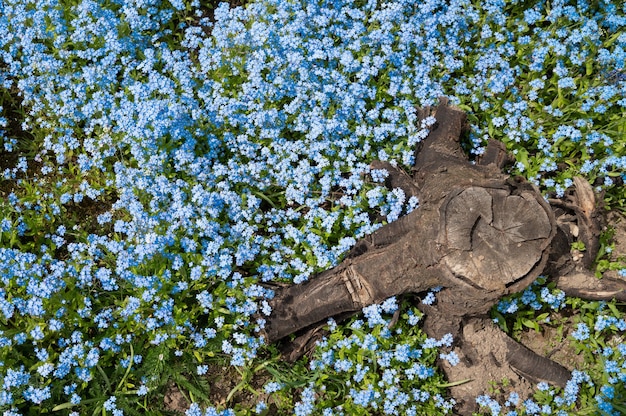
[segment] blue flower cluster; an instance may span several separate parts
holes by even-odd
[[[220,411],[214,408],[215,407],[210,407],[203,409],[196,403],[193,403],[190,407],[185,413],[186,416],[235,416],[235,412],[233,410],[229,409],[224,410]]]
[[[584,323],[579,323],[576,330],[571,334],[573,338],[579,341],[583,341],[589,338],[589,330],[588,326]]]
[[[620,319],[612,316],[601,314],[596,319],[594,329],[597,331],[602,331],[610,327],[612,327],[617,330],[622,332],[626,331],[626,320],[623,318]]]
[[[451,347],[453,337],[446,335],[440,341],[430,338],[426,339],[415,326],[418,321],[413,317],[421,315],[417,310],[411,309],[391,327],[391,315],[399,309],[395,298],[390,298],[381,304],[367,307],[364,313],[367,323],[360,319],[354,319],[345,330],[335,327],[329,336],[319,343],[314,358],[310,364],[310,371],[316,374],[326,374],[325,380],[336,380],[340,384],[336,387],[326,382],[324,391],[320,392],[319,402],[324,403],[324,395],[329,394],[332,398],[334,389],[350,388],[346,400],[340,407],[347,414],[365,411],[379,411],[388,415],[407,414],[419,414],[423,409],[436,408],[439,413],[449,413],[455,402],[443,399],[440,392],[435,390],[430,382],[438,376],[433,365],[438,356],[437,349],[441,347]],[[460,360],[454,351],[440,356],[454,365]],[[324,409],[337,412],[340,408],[335,405]]]
[[[358,9],[349,3],[336,10],[324,3],[301,5],[270,1],[231,11],[225,3],[215,10],[215,24],[203,17],[198,1],[186,5],[190,12],[157,0],[128,2],[123,5],[84,1],[70,6],[51,0],[40,3],[35,11],[17,0],[3,5],[0,48],[4,88],[17,88],[28,113],[24,126],[42,140],[43,172],[67,175],[70,169],[83,180],[77,188],[61,181],[45,201],[58,207],[45,219],[53,224],[73,205],[87,200],[102,201],[108,192],[117,195],[111,209],[97,216],[101,231],[111,226],[113,233],[78,234],[70,243],[61,229],[49,236],[50,245],[39,247],[43,257],[13,249],[4,251],[5,286],[19,289],[1,296],[5,318],[26,317],[11,338],[4,337],[5,356],[16,345],[38,375],[36,386],[54,384],[56,380],[90,382],[102,357],[126,354],[130,346],[167,345],[170,349],[213,348],[228,355],[235,366],[254,358],[262,341],[253,335],[263,327],[263,319],[251,320],[256,312],[271,313],[256,303],[273,295],[255,283],[279,279],[306,280],[313,272],[334,265],[359,237],[376,230],[364,208],[379,209],[391,222],[405,211],[405,196],[396,189],[376,203],[363,203],[370,159],[377,157],[410,161],[407,134],[414,143],[424,137],[424,127],[417,123],[410,88],[404,85],[403,98],[394,99],[399,75],[393,75],[392,85],[379,87],[377,78],[396,53],[391,30],[397,18],[407,19],[402,7]],[[19,383],[4,405],[20,405],[22,398],[39,405],[47,394]],[[9,232],[23,209],[16,197],[5,221]],[[54,261],[54,250],[65,249],[70,257],[65,261]],[[368,36],[365,20],[385,28]],[[424,90],[426,100],[432,104],[441,91]],[[328,40],[337,35],[346,41],[329,49]],[[4,360],[2,374],[13,372],[13,360]],[[172,25],[182,34],[178,43],[172,42]],[[367,58],[363,63],[359,57],[376,49],[381,53]],[[41,345],[50,345],[45,356],[34,352]],[[209,325],[197,326],[198,316],[207,316]],[[75,301],[74,289],[86,294]],[[100,174],[105,183],[89,181]],[[333,241],[339,229],[346,237]],[[334,208],[321,209],[330,200]],[[72,308],[59,306],[72,300]]]
[[[505,315],[512,315],[524,306],[529,307],[536,311],[544,309],[558,310],[566,306],[565,300],[566,300],[564,292],[559,289],[551,289],[541,286],[545,281],[545,277],[541,276],[524,290],[520,296],[514,296],[501,299],[496,306],[497,311]]]
[[[571,174],[557,175],[557,157],[585,160],[578,171],[609,186],[626,171],[626,150],[618,143],[626,109],[624,66],[626,9],[604,0],[594,10],[585,0],[558,1],[511,15],[521,2],[424,1],[328,0],[303,1],[261,0],[233,9],[223,2],[208,19],[199,0],[62,1],[6,0],[0,4],[0,97],[13,97],[23,114],[17,124],[33,138],[26,145],[11,126],[9,105],[0,101],[0,138],[5,153],[15,153],[15,165],[4,167],[2,178],[12,187],[0,209],[0,376],[4,387],[0,395],[0,407],[9,414],[54,408],[51,397],[84,410],[93,404],[117,413],[123,398],[91,397],[104,367],[112,370],[104,384],[137,385],[136,395],[145,396],[156,381],[152,369],[157,364],[206,352],[226,354],[232,364],[241,367],[257,357],[273,291],[261,284],[277,280],[301,283],[317,272],[337,264],[356,240],[378,229],[373,212],[391,221],[417,207],[418,200],[380,186],[386,172],[370,170],[369,163],[375,158],[408,168],[413,162],[413,150],[436,120],[418,121],[416,107],[435,104],[444,94],[471,114],[471,153],[480,153],[486,135],[504,140],[518,156],[518,167],[534,181],[561,195],[571,182]],[[436,393],[422,390],[398,391],[394,381],[401,374],[414,381],[434,377],[434,370],[417,359],[427,350],[449,344],[451,340],[423,340],[423,344],[383,349],[378,343],[393,336],[383,315],[399,308],[394,299],[363,311],[368,322],[354,323],[355,337],[341,348],[362,348],[374,355],[369,370],[346,359],[327,356],[314,365],[354,375],[354,383],[367,383],[374,367],[382,369],[380,385],[350,389],[352,402],[389,412],[416,413],[411,402],[427,402],[444,412],[452,405]],[[562,293],[529,291],[521,298],[524,304],[562,306]],[[305,414],[316,394],[303,395],[298,409]],[[94,218],[71,219],[95,207],[100,208]],[[409,313],[407,323],[415,326],[420,316]],[[205,373],[208,364],[201,359],[195,371]],[[196,405],[189,414],[204,414]]]
[[[515,392],[510,393],[508,399],[502,404],[488,395],[482,395],[476,398],[476,402],[480,407],[489,409],[490,414],[494,416],[503,415],[509,416],[528,415],[538,415],[543,414],[550,415],[565,416],[571,414],[563,409],[557,410],[553,406],[572,409],[576,401],[582,384],[590,384],[590,377],[585,373],[577,370],[573,370],[571,379],[567,381],[566,386],[562,393],[557,394],[556,389],[543,382],[537,384],[537,389],[541,392],[549,396],[553,405],[545,404],[540,404],[532,399],[521,401],[519,395]]]

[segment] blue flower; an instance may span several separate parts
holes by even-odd
[[[116,409],[117,409],[116,402],[117,398],[114,396],[110,396],[104,403],[103,407],[107,410],[112,411]]]
[[[395,361],[396,360],[400,362],[408,362],[412,355],[412,350],[409,344],[401,344],[397,345],[394,354]]]
[[[501,299],[497,305],[497,310],[502,313],[508,314],[512,314],[516,312],[518,309],[517,299],[513,299],[509,300]]]
[[[457,354],[453,351],[452,351],[448,353],[441,353],[439,357],[440,359],[448,361],[448,363],[452,366],[456,366],[460,361],[460,360]]]
[[[394,313],[398,308],[397,302],[395,297],[391,297],[387,299],[381,304],[381,306],[382,310],[386,313]]]
[[[520,398],[519,394],[515,392],[511,392],[508,397],[506,403],[505,401],[505,406],[517,406],[520,400]]]
[[[188,416],[203,416],[203,413],[200,407],[197,403],[192,403],[189,408],[185,411],[185,415]]]
[[[577,340],[579,341],[583,341],[588,339],[589,337],[589,330],[588,326],[584,323],[580,323],[578,324],[577,325],[577,330],[572,333],[572,337]]]
[[[272,393],[280,390],[283,388],[282,384],[281,384],[277,382],[270,382],[266,384],[263,389],[265,392],[266,393]]]
[[[491,414],[495,416],[500,414],[501,407],[499,403],[497,401],[486,395],[481,395],[476,398],[476,402],[479,406],[483,407],[487,407],[491,410]]]
[[[564,292],[560,291],[558,289],[551,293],[547,287],[543,287],[541,291],[541,299],[546,303],[553,309],[558,310],[564,306],[565,296]]]
[[[363,308],[363,312],[364,316],[367,320],[369,328],[372,328],[377,325],[383,325],[388,322],[382,317],[381,312],[381,306],[375,304]]]
[[[44,339],[45,335],[41,327],[39,326],[38,326],[31,330],[30,335],[33,339],[33,340],[38,341]]]
[[[409,369],[405,370],[405,374],[409,380],[413,380],[416,376],[422,380],[429,378],[435,374],[435,370],[420,363],[414,363]]]
[[[52,397],[51,390],[50,386],[42,388],[36,388],[30,385],[23,394],[24,398],[25,398],[33,403],[37,404],[41,404],[43,401]]]
[[[11,392],[5,391],[4,390],[0,392],[0,405],[3,406],[11,405],[13,402],[13,396]]]
[[[301,395],[301,400],[295,404],[294,411],[295,416],[306,416],[312,414],[314,410],[315,393],[312,386],[308,386],[308,387],[304,389]]]

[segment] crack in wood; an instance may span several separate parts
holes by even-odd
[[[349,265],[344,269],[341,277],[343,282],[345,285],[351,298],[355,308],[363,308],[372,302],[373,297],[372,290],[363,278],[359,274],[355,272],[353,266]]]

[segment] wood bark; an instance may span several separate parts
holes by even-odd
[[[620,281],[599,283],[587,269],[595,256],[599,231],[598,211],[590,186],[580,181],[576,183],[577,191],[550,205],[531,183],[502,174],[501,168],[511,160],[502,144],[495,141],[490,142],[482,159],[476,165],[468,161],[460,145],[460,139],[467,129],[465,114],[443,100],[435,109],[420,109],[421,118],[433,114],[437,120],[429,135],[416,149],[414,170],[408,174],[385,162],[374,162],[371,167],[389,171],[387,186],[402,188],[407,196],[417,196],[421,204],[419,208],[358,242],[341,264],[312,278],[308,282],[283,288],[270,303],[272,313],[266,324],[266,339],[273,342],[298,331],[311,328],[331,317],[350,315],[369,305],[381,302],[391,296],[425,291],[435,286],[443,286],[436,306],[421,305],[427,315],[423,328],[430,336],[439,337],[448,332],[457,338],[454,348],[463,360],[459,366],[440,364],[451,382],[467,375],[484,373],[499,378],[506,377],[512,381],[512,385],[529,389],[529,382],[546,381],[563,387],[570,375],[568,370],[548,359],[535,354],[496,329],[486,315],[501,296],[523,290],[541,274],[547,272],[557,276],[558,285],[569,294],[597,299],[611,297],[624,298],[624,284]],[[475,398],[487,388],[486,384],[469,382],[450,390],[459,403],[458,413],[469,414],[475,409]],[[582,262],[576,263],[570,255],[573,218],[589,250]]]

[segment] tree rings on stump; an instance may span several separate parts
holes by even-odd
[[[553,236],[551,214],[538,199],[542,195],[531,190],[523,190],[513,195],[508,188],[492,188],[476,186],[470,187],[451,193],[441,208],[442,227],[439,240],[447,249],[447,253],[442,260],[455,276],[477,288],[498,291],[502,291],[511,284],[525,277],[543,258],[545,250]]]

